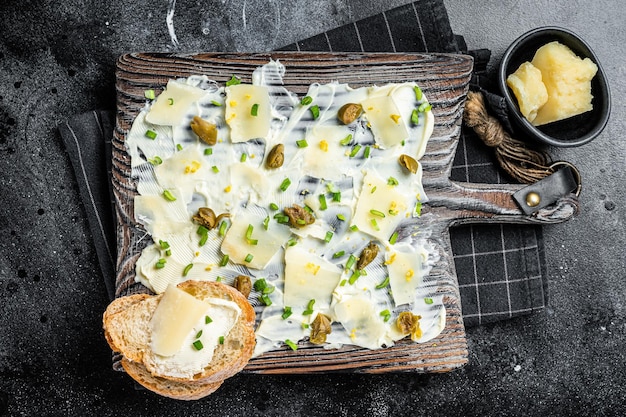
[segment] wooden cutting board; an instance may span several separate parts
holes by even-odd
[[[463,108],[473,65],[472,57],[455,54],[421,54],[297,53],[288,52],[252,54],[215,53],[181,55],[140,53],[124,55],[117,62],[117,121],[113,143],[113,185],[117,210],[118,259],[116,283],[117,296],[144,290],[139,284],[134,283],[136,261],[146,244],[145,233],[133,216],[133,199],[136,194],[136,185],[131,179],[130,157],[123,143],[135,117],[145,105],[144,90],[163,88],[169,79],[201,74],[222,84],[234,74],[249,82],[253,70],[274,58],[285,64],[284,86],[291,91],[303,96],[311,83],[326,83],[337,81],[357,87],[394,82],[417,81],[432,104],[435,117],[435,129],[422,159],[424,188],[429,200],[422,212],[435,214],[431,241],[440,253],[440,260],[430,274],[439,281],[439,293],[443,294],[447,313],[445,330],[435,339],[423,344],[401,341],[391,348],[372,350],[347,346],[336,350],[325,349],[318,346],[303,347],[294,352],[288,348],[267,353],[250,361],[245,371],[259,373],[302,373],[343,371],[377,373],[397,371],[432,372],[448,371],[464,365],[468,359],[467,345],[461,312],[460,298],[448,230],[452,225],[471,222],[532,223],[551,223],[563,221],[574,215],[576,202],[564,201],[531,217],[523,215],[511,196],[521,185],[463,184],[452,182],[449,178],[460,134]]]

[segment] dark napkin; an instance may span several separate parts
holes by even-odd
[[[470,225],[451,229],[450,234],[460,290],[463,315],[466,327],[513,317],[543,309],[547,301],[547,281],[541,227],[516,225]],[[374,52],[442,52],[451,53],[466,52],[463,39],[452,32],[443,0],[419,0],[407,5],[328,31],[280,49],[298,51]],[[110,148],[114,115],[114,111],[94,111],[73,117],[61,125],[59,129],[74,169],[94,240],[95,247],[109,295],[113,297],[113,289],[115,278],[115,251],[114,204],[110,190]],[[452,171],[452,180],[489,183],[510,182],[497,167],[493,153],[468,129],[463,129]],[[488,50],[467,52],[475,57],[476,81],[489,59]]]

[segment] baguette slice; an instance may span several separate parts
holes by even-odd
[[[217,346],[211,363],[202,370],[189,379],[173,377],[152,372],[149,365],[154,354],[150,349],[150,321],[162,296],[141,294],[122,297],[115,300],[108,306],[103,316],[103,327],[106,340],[113,351],[121,353],[123,357],[122,364],[127,373],[143,386],[157,393],[171,398],[186,399],[196,399],[208,395],[217,389],[224,379],[231,377],[245,367],[253,353],[255,345],[255,335],[254,331],[255,313],[248,301],[239,291],[222,283],[203,281],[186,281],[178,285],[179,288],[199,299],[218,298],[234,302],[241,308],[241,313],[223,344]]]

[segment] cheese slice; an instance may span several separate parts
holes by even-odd
[[[355,214],[353,220],[353,224],[357,226],[359,230],[386,242],[401,222],[406,216],[407,212],[406,197],[398,191],[395,187],[388,184],[387,181],[370,172],[364,178],[362,188],[357,202]]]
[[[232,224],[226,235],[222,244],[221,249],[224,254],[228,255],[231,261],[255,269],[263,269],[291,236],[291,232],[289,228],[279,224],[271,217],[266,231],[263,224],[268,214],[263,210],[242,209],[236,215],[232,217]],[[251,224],[253,232],[249,240],[246,236],[247,230]],[[258,241],[255,244],[250,243],[254,240]]]
[[[324,309],[329,307],[333,290],[338,284],[341,277],[341,270],[335,265],[317,255],[297,246],[287,248],[285,255],[285,281],[284,304],[298,310],[306,307],[310,300],[315,300],[314,308],[317,310]]]
[[[423,277],[423,271],[422,267],[423,259],[426,255],[422,247],[420,251],[410,244],[398,244],[392,249],[386,252],[385,259],[389,276],[391,289],[396,306],[413,302],[415,298],[415,292],[422,281]]]
[[[372,301],[367,298],[360,296],[355,296],[340,302],[334,307],[335,317],[342,325],[348,333],[351,340],[352,344],[370,349],[375,349],[379,348],[384,344],[390,345],[393,342],[387,336],[387,327]]]
[[[388,148],[398,144],[408,139],[409,135],[404,119],[401,114],[392,97],[388,96],[383,96],[379,97],[372,97],[361,102],[367,119],[371,127],[371,129],[376,139],[383,147]]]
[[[225,115],[226,121],[231,129],[231,141],[234,143],[247,141],[251,139],[266,138],[270,129],[271,111],[268,89],[267,87],[244,84],[230,86],[226,88],[226,92],[227,96],[226,100]]]
[[[184,341],[187,336],[193,329],[197,322],[202,318],[209,307],[208,304],[179,289],[173,285],[169,285],[164,293],[152,317],[150,324],[152,338],[151,343],[151,350],[155,353],[162,356],[169,356],[173,355],[180,350]]]
[[[158,125],[165,125],[172,126],[180,123],[191,105],[205,95],[206,91],[200,88],[185,84],[174,80],[169,80],[165,90],[160,94],[152,105],[146,116],[145,120],[150,123]]]

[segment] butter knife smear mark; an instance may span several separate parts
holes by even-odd
[[[421,214],[421,208],[428,200],[422,186],[421,159],[435,124],[429,103],[415,82],[356,88],[341,83],[312,84],[303,98],[283,88],[284,65],[273,60],[254,71],[251,84],[242,84],[235,76],[223,87],[201,75],[169,81],[166,88],[147,101],[128,134],[126,144],[132,159],[132,175],[139,193],[134,202],[136,220],[145,228],[155,242],[144,248],[136,264],[136,280],[157,293],[184,280],[216,280],[231,284],[239,274],[251,277],[254,286],[249,298],[258,313],[256,355],[289,345],[293,350],[310,339],[329,348],[353,345],[374,349],[391,346],[398,340],[409,336],[420,344],[437,336],[445,327],[445,309],[436,279],[428,275],[439,255],[429,242],[432,214]],[[192,121],[210,130],[213,146],[198,137],[205,133],[191,128]],[[201,225],[192,219],[202,208],[210,223]]]

